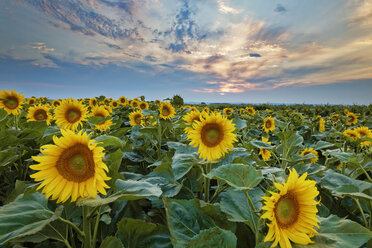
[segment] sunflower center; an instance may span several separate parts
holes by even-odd
[[[171,113],[170,112],[168,108],[163,108],[162,111],[162,115],[167,116]]]
[[[292,194],[288,193],[287,194],[281,197],[275,207],[275,214],[279,227],[284,228],[291,226],[291,225],[297,221],[299,214],[299,206],[296,199]]]
[[[211,147],[217,146],[223,139],[224,135],[223,136],[223,131],[219,125],[217,124],[211,123],[213,124],[207,124],[202,128],[201,133],[201,137],[202,141],[206,146]]]
[[[75,123],[76,122],[80,119],[81,115],[81,111],[79,109],[75,108],[70,108],[72,109],[67,110],[65,116],[67,121],[71,123]]]
[[[95,113],[94,116],[105,118],[107,117],[103,115],[105,114],[99,113]],[[96,125],[101,125],[105,123],[105,121],[103,121],[99,123]]]
[[[266,121],[265,126],[267,129],[271,128],[271,121],[267,120],[269,121]]]
[[[7,108],[12,109],[13,109],[17,108],[19,103],[17,98],[12,96],[11,96],[7,98],[8,99],[4,101]]]
[[[37,109],[39,110],[36,110],[34,114],[34,118],[38,121],[46,120],[47,119],[47,115],[46,111],[42,109]]]
[[[29,104],[34,104],[35,102],[32,98],[30,101],[29,99]]]
[[[93,106],[97,105],[96,104],[96,100],[93,100],[92,103]]]
[[[137,124],[141,124],[141,116],[140,115],[136,115],[134,119],[136,123]]]
[[[95,175],[95,166],[92,152],[86,145],[82,144],[77,144],[64,150],[59,157],[56,164],[56,167],[58,171],[63,177],[69,181],[80,182],[85,181]]]

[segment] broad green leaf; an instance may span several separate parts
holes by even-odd
[[[5,150],[0,151],[0,167],[10,166],[14,161],[18,159],[18,155],[13,151],[15,150],[10,148]]]
[[[237,243],[237,239],[235,235],[230,231],[224,230],[218,227],[214,227],[209,229],[203,230],[197,235],[192,238],[190,242],[186,245],[186,248],[204,248],[208,247],[229,248],[236,248]]]
[[[201,230],[210,228],[216,226],[211,218],[200,209],[199,204],[197,199],[189,200],[176,200],[167,198],[163,198],[164,203],[166,211],[168,226],[170,232],[171,238],[172,243],[175,248],[181,248],[186,247],[187,243],[191,241],[193,237],[199,234]]]
[[[126,218],[122,218],[118,224],[117,223],[118,230],[124,238],[123,240],[125,247],[142,248],[147,248],[154,247],[165,248],[172,247],[170,240],[169,232],[166,227],[158,224],[151,223],[138,219]]]
[[[250,205],[248,200],[243,192],[232,190],[228,191],[221,194],[221,199],[220,206],[222,211],[227,214],[229,220],[233,222],[243,222],[249,225],[252,230],[256,230],[257,226],[258,216],[254,212]],[[262,204],[261,202],[261,198],[265,194],[258,188],[253,189],[253,190],[248,192],[248,194],[252,200],[257,212],[261,209]]]
[[[287,143],[287,145],[294,146],[301,146],[304,140],[302,136],[298,134],[298,132],[287,130],[289,131],[285,131],[277,133],[276,136],[280,138],[282,142],[283,143]]]
[[[205,201],[200,201],[200,206],[204,213],[208,214],[213,220],[217,226],[223,229],[229,230],[234,232],[236,228],[236,223],[228,221],[228,216],[223,212],[222,211],[219,203],[213,203],[215,204],[207,203],[203,202]]]
[[[121,241],[117,238],[112,236],[107,236],[109,237],[106,237],[103,241],[100,246],[100,248],[124,248],[124,246]]]
[[[78,205],[83,205],[90,206],[94,207],[103,205],[108,204],[117,200],[134,200],[141,199],[152,196],[159,197],[162,193],[161,189],[156,185],[143,181],[125,180],[117,179],[115,183],[115,187],[118,192],[115,193],[106,198],[102,198],[98,195],[94,198],[89,198],[79,199],[77,202]]]
[[[341,195],[352,196],[359,197],[367,199],[372,200],[372,197],[364,192],[372,189],[372,183],[367,182],[355,179],[349,177],[335,172],[331,170],[327,171],[323,172],[323,176],[321,180],[321,185],[334,193]]]
[[[335,146],[334,145],[334,144],[324,141],[319,141],[314,145],[313,149],[315,150],[319,150],[327,148]]]
[[[172,166],[174,177],[177,180],[181,178],[189,172],[193,166],[197,164],[200,161],[196,153],[196,149],[195,148],[181,143],[175,142],[167,142],[168,146],[172,148],[176,149],[176,151],[172,158]]]
[[[92,117],[88,117],[88,122],[89,122],[96,125],[97,124],[98,124],[107,120],[112,119],[112,117],[110,116],[106,117],[96,116],[90,116]]]
[[[232,150],[221,159],[219,161],[217,165],[217,166],[221,166],[221,165],[234,163],[236,161],[247,161],[249,156],[251,155],[251,152],[248,152],[245,148],[241,148],[234,147]],[[240,163],[242,162],[238,162],[236,163]]]
[[[48,136],[54,135],[61,134],[60,129],[60,127],[56,126],[48,126],[44,132],[43,136],[41,137],[44,138]]]
[[[327,156],[331,156],[336,158],[340,160],[340,161],[345,163],[349,161],[349,159],[356,157],[354,153],[341,152],[338,150],[327,150],[322,153]]]
[[[269,149],[269,150],[274,148],[274,147],[267,143],[260,141],[250,141],[250,144],[254,146],[255,147],[265,149]]]
[[[47,208],[47,200],[43,194],[35,193],[21,197],[10,203],[1,207],[0,208],[0,245],[11,240],[21,237],[34,234],[40,231],[51,222],[57,219],[61,214],[63,207],[57,208],[56,213]]]
[[[245,128],[247,125],[247,121],[239,118],[235,118],[231,121],[235,124],[235,128],[238,130]]]
[[[107,147],[113,146],[121,149],[123,145],[122,141],[118,138],[114,136],[102,135],[95,138],[93,139],[97,142],[101,143],[100,145],[106,148]]]
[[[372,232],[355,222],[347,219],[342,219],[335,215],[332,215],[327,218],[318,217],[321,223],[319,233],[315,235],[312,239],[315,243],[304,246],[298,245],[294,245],[294,247],[325,248],[323,247],[342,248],[353,248],[360,247],[372,238]]]
[[[258,185],[263,178],[261,171],[256,170],[253,166],[249,165],[239,164],[231,164],[227,165],[224,165],[211,170],[206,176],[211,179],[216,179],[221,180],[233,187],[240,190],[249,190],[253,188]]]

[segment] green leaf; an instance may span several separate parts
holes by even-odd
[[[330,156],[334,157],[338,159],[342,162],[347,163],[349,160],[350,159],[355,157],[355,154],[353,153],[340,152],[339,150],[327,150],[323,152],[323,155]]]
[[[254,211],[251,207],[246,197],[242,191],[229,190],[221,194],[221,199],[220,206],[222,211],[227,214],[229,220],[233,222],[243,222],[249,225],[252,230],[256,230],[257,229],[256,225],[258,218]],[[258,188],[256,188],[248,192],[248,194],[251,198],[257,211],[261,209],[262,204],[261,201],[261,197],[264,196],[264,192]]]
[[[88,117],[88,122],[89,122],[95,125],[103,122],[107,120],[112,119],[112,117],[110,116],[106,117],[96,116],[90,116],[92,117]]]
[[[313,149],[315,150],[319,150],[327,148],[335,146],[334,145],[334,144],[324,141],[319,141],[314,145]]]
[[[176,179],[177,180],[181,178],[189,172],[193,166],[197,164],[200,160],[198,158],[196,151],[196,149],[190,146],[181,143],[175,142],[168,142],[167,145],[171,148],[177,149],[176,150],[176,151],[172,158],[172,168],[175,180]]]
[[[114,147],[122,149],[123,144],[121,140],[118,138],[113,136],[103,135],[102,135],[95,138],[93,139],[97,142],[100,142],[102,146],[106,148],[107,147],[114,146]]]
[[[235,124],[235,128],[238,130],[242,129],[246,127],[247,127],[247,121],[239,118],[236,118],[231,121]]]
[[[327,171],[323,172],[323,176],[321,180],[321,185],[336,194],[348,196],[353,196],[367,199],[372,200],[372,196],[371,196],[362,192],[372,189],[372,183],[350,178],[350,177],[337,173],[332,170]]]
[[[58,207],[55,213],[47,208],[47,200],[43,194],[35,193],[21,197],[10,203],[1,207],[0,210],[0,245],[11,240],[21,237],[34,234],[42,230],[47,225],[58,218],[62,211],[63,207]]]
[[[274,148],[275,147],[270,145],[270,144],[260,141],[250,141],[250,144],[254,146],[255,147],[265,149],[269,149],[269,150]]]
[[[48,126],[44,132],[43,136],[41,137],[44,138],[48,136],[54,135],[61,134],[60,129],[58,126]]]
[[[211,179],[217,179],[221,180],[225,182],[236,189],[243,190],[249,190],[253,188],[258,185],[263,178],[261,171],[256,170],[253,166],[249,165],[239,164],[230,164],[228,165],[224,165],[211,170],[206,176]]]
[[[103,205],[108,204],[117,200],[136,200],[141,199],[152,196],[159,197],[162,193],[161,189],[156,185],[143,181],[125,180],[117,179],[115,183],[115,188],[119,191],[106,198],[102,198],[98,195],[94,198],[82,198],[77,201],[77,205],[83,205],[90,206],[94,207]]]
[[[302,136],[298,134],[298,132],[287,130],[289,131],[280,132],[275,135],[280,138],[282,142],[283,143],[287,143],[287,145],[294,146],[301,146],[304,140]]]
[[[4,167],[9,165],[11,164],[18,159],[18,155],[13,151],[15,150],[10,148],[5,150],[0,151],[0,167]]]
[[[172,247],[170,240],[169,232],[165,226],[153,223],[149,223],[139,219],[126,218],[122,218],[118,224],[117,223],[118,231],[124,236],[124,246],[129,247],[143,248],[156,247]]]
[[[181,248],[186,247],[187,243],[191,241],[193,237],[199,234],[201,230],[216,227],[212,219],[200,209],[199,205],[198,200],[194,199],[190,200],[176,200],[167,198],[163,198],[164,203],[166,210],[167,219],[168,227],[170,231],[172,244],[176,248]]]
[[[321,248],[325,247],[340,248],[351,248],[360,247],[372,238],[372,232],[355,222],[347,219],[342,219],[335,215],[332,215],[327,218],[318,217],[321,222],[320,227],[319,233],[315,235],[312,239],[315,243],[304,246],[300,245],[294,245],[294,247],[298,247]]]
[[[124,248],[124,246],[121,241],[117,238],[112,236],[107,236],[109,237],[106,237],[103,241],[100,246],[100,248]]]
[[[237,239],[235,235],[230,231],[224,230],[220,228],[216,227],[208,229],[204,230],[203,230],[197,235],[192,238],[190,242],[186,245],[186,248],[203,248],[207,247],[230,248],[236,248],[237,244]]]

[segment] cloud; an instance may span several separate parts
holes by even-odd
[[[339,22],[329,24],[333,33],[327,34],[316,22],[311,14],[304,17],[306,22],[315,23],[313,27],[298,32],[296,18],[282,26],[263,17],[246,7],[232,5],[230,1],[224,0],[209,1],[183,0],[147,0],[133,1],[105,0],[101,1],[87,0],[74,1],[70,0],[22,0],[43,13],[53,24],[53,28],[74,34],[71,39],[65,39],[66,43],[56,47],[57,37],[47,37],[41,42],[37,40],[26,46],[19,46],[13,51],[6,51],[11,57],[27,59],[37,66],[57,67],[60,60],[90,66],[104,66],[110,64],[130,68],[139,72],[151,74],[185,71],[190,72],[203,80],[201,86],[193,91],[200,92],[224,94],[258,90],[265,90],[292,85],[304,86],[367,78],[371,78],[372,38],[364,29],[370,24],[369,14],[371,1],[364,1],[350,7],[349,16],[338,16],[337,12],[332,12],[333,18]],[[274,11],[281,13],[287,12],[287,8],[278,3]],[[288,14],[280,18],[290,18]],[[348,27],[343,24],[350,23]]]
[[[274,10],[275,12],[282,13],[287,12],[287,10],[283,5],[279,4],[277,4],[276,8]]]
[[[218,6],[219,11],[224,14],[238,14],[242,12],[241,10],[238,10],[230,6],[225,2],[227,1],[221,0],[217,0]]]

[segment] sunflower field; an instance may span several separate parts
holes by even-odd
[[[69,99],[26,98],[20,93],[13,90],[1,90],[0,98],[0,247],[64,247],[139,248],[198,247],[202,248],[267,247],[372,247],[372,106],[252,105],[236,105],[216,104],[185,105],[179,98],[146,102],[145,97],[110,99],[103,96],[87,99]]]

